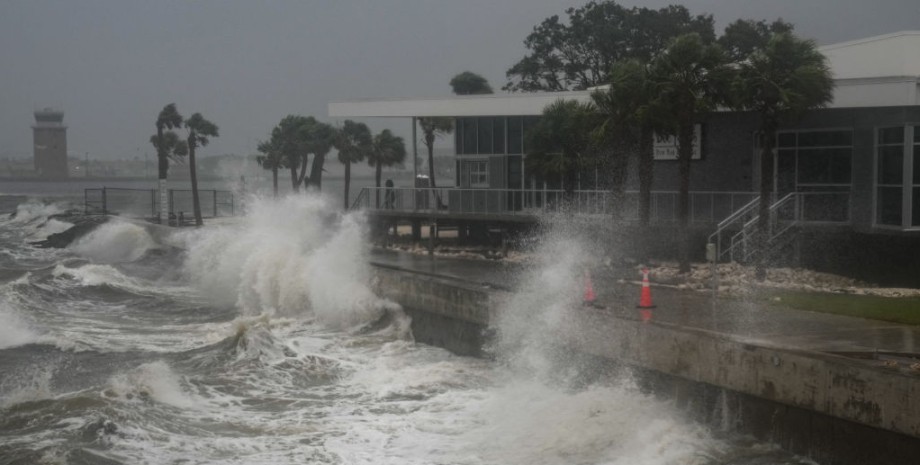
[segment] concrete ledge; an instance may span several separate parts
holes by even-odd
[[[664,384],[676,390],[675,398],[687,393],[729,396],[745,416],[746,429],[763,439],[774,441],[791,450],[830,463],[860,464],[893,463],[920,463],[920,376],[893,371],[834,354],[776,347],[737,339],[730,335],[660,322],[645,323],[625,316],[631,311],[584,308],[559,328],[561,341],[574,351],[632,367],[645,374],[646,379],[668,380]],[[420,323],[412,322],[417,341],[462,348],[458,353],[477,355],[487,338],[485,333],[509,293],[480,285],[398,269],[376,267],[378,292],[404,305]],[[852,450],[857,444],[891,449],[841,455],[833,451]],[[707,397],[697,401],[709,405],[713,401]],[[438,315],[437,322],[427,315]]]

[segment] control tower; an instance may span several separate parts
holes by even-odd
[[[35,123],[32,127],[33,131],[34,155],[34,168],[39,177],[46,178],[66,178],[68,174],[66,135],[66,127],[63,123],[63,111],[47,108],[34,111]]]

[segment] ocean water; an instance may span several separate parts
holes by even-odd
[[[731,432],[731,421],[716,429],[693,423],[670,403],[638,391],[627,372],[596,377],[567,365],[550,349],[555,328],[578,306],[577,286],[566,281],[586,258],[572,234],[549,235],[541,247],[547,263],[530,270],[494,328],[498,335],[491,360],[462,357],[414,342],[401,308],[371,291],[365,219],[359,214],[341,214],[337,199],[303,195],[276,200],[252,199],[247,217],[198,230],[173,230],[117,218],[63,249],[39,249],[28,244],[70,227],[64,220],[51,217],[70,206],[7,196],[17,215],[0,217],[0,464],[207,464],[737,464],[742,465],[811,463]]]

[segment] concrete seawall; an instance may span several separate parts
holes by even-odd
[[[720,427],[741,430],[818,461],[823,464],[920,464],[920,376],[870,365],[859,360],[821,352],[772,347],[767,342],[744,340],[722,333],[691,328],[665,322],[643,323],[632,316],[632,309],[585,308],[575,313],[559,330],[563,341],[574,351],[615,364],[631,366],[646,387],[658,394],[672,397],[701,421],[723,423]],[[378,292],[402,304],[413,318],[413,332],[418,342],[440,346],[461,354],[478,356],[489,335],[489,325],[510,292],[479,283],[385,266],[375,266]],[[725,409],[731,410],[732,425],[724,425]]]

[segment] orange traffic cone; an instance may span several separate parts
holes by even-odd
[[[640,302],[637,307],[641,309],[646,309],[655,308],[652,302],[649,280],[649,271],[646,267],[642,271],[643,277],[640,298]]]
[[[596,295],[594,291],[590,273],[586,270],[584,274],[585,279],[584,298],[583,300],[584,304],[589,305],[594,303],[596,299]]]

